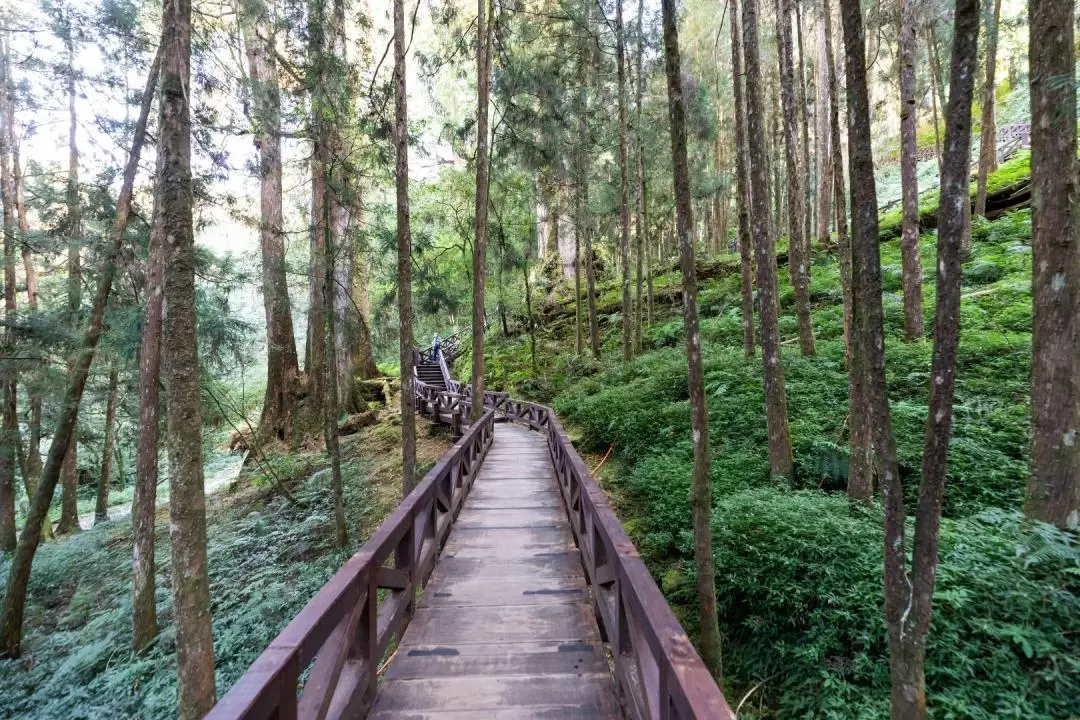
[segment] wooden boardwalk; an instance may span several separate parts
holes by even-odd
[[[583,719],[622,717],[582,567],[555,479],[546,440],[540,434],[516,425],[496,424],[493,442],[413,616],[380,685],[369,718],[404,720],[481,718],[527,720],[536,718]]]

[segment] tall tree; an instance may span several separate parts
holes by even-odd
[[[791,33],[792,0],[775,0],[778,54],[779,60],[784,149],[786,164],[790,279],[795,292],[800,348],[803,355],[814,355],[815,347],[810,309],[809,288],[809,259],[806,254],[807,244],[805,240],[805,192],[802,186],[806,179],[800,162],[800,118],[803,114],[796,101],[792,38]]]
[[[645,149],[642,107],[645,87],[645,78],[643,70],[644,44],[644,30],[643,26],[644,0],[639,0],[636,25],[637,35],[637,49],[635,59],[635,114],[634,127],[636,163],[635,192],[636,201],[635,236],[636,272],[634,307],[634,347],[636,351],[641,351],[644,313],[642,304],[643,276],[645,270],[646,222],[645,217],[646,198],[645,163],[644,157]]]
[[[624,360],[630,360],[633,354],[631,279],[630,223],[628,135],[626,60],[622,0],[616,0],[615,29],[618,95],[619,143],[620,199],[620,261],[622,276],[622,304],[621,308],[622,354]]]
[[[809,129],[810,125],[808,96],[809,92],[806,77],[807,58],[804,43],[804,32],[802,10],[800,0],[792,0],[795,19],[795,36],[798,53],[798,60],[795,64],[796,73],[795,82],[796,100],[801,138],[801,186],[804,193],[804,228],[802,236],[804,245],[803,254],[807,263],[807,282],[809,282],[810,264],[812,260],[812,248],[810,240],[813,226],[814,197],[812,183]]]
[[[735,138],[736,147],[735,154],[738,221],[738,239],[740,258],[741,286],[741,310],[744,352],[747,358],[752,358],[755,354],[753,302],[753,268],[750,217],[751,212],[749,154],[747,134],[747,120],[741,23],[737,0],[732,0],[730,22]]]
[[[20,656],[27,587],[36,550],[43,534],[42,530],[57,485],[60,481],[61,470],[77,421],[79,407],[92,361],[104,327],[105,311],[117,271],[125,230],[130,213],[135,178],[145,137],[150,108],[158,78],[155,65],[148,76],[117,203],[114,218],[84,336],[76,353],[63,398],[60,415],[53,433],[47,458],[29,508],[7,579],[3,601],[0,611],[0,657],[12,658]],[[176,82],[171,89],[175,96],[187,96],[180,85]]]
[[[751,217],[752,239],[756,258],[759,300],[760,336],[764,369],[767,427],[769,443],[770,472],[772,476],[790,478],[794,469],[787,412],[786,385],[782,361],[779,328],[779,302],[776,257],[769,205],[770,192],[762,90],[762,77],[759,53],[758,0],[744,0],[742,7],[748,142],[751,181],[749,192],[752,205]]]
[[[998,36],[1001,7],[1001,0],[986,0],[986,61],[982,102],[982,110],[979,159],[976,201],[974,211],[976,215],[985,216],[986,206],[988,177],[997,167],[995,108],[995,92]]]
[[[479,420],[483,412],[484,372],[485,304],[485,284],[488,225],[489,184],[488,121],[489,87],[491,44],[491,31],[485,5],[489,0],[477,0],[477,140],[476,159],[475,239],[473,249],[472,373],[471,383],[474,401],[470,411],[472,421]]]
[[[403,495],[408,495],[415,485],[416,437],[413,366],[415,353],[412,326],[412,246],[409,211],[407,94],[406,89],[406,48],[404,32],[404,0],[394,0],[394,51],[395,121],[393,138],[396,158],[395,178],[396,190],[397,282],[398,309],[400,330],[399,341],[399,358],[401,381],[400,403],[403,470]]]
[[[861,379],[853,370],[852,328],[853,322],[852,271],[852,250],[848,232],[843,157],[839,118],[840,96],[832,42],[832,11],[828,0],[823,0],[822,13],[825,27],[826,59],[830,100],[830,133],[833,139],[830,147],[834,202],[834,212],[838,241],[838,252],[843,302],[843,315],[845,355],[849,368],[848,378],[849,398],[849,435],[850,457],[847,487],[847,495],[853,500],[868,502],[873,498],[873,474],[872,438]]]
[[[858,0],[842,0],[848,86],[851,184],[852,188],[855,321],[854,371],[864,379],[884,502],[885,612],[889,630],[893,718],[926,718],[924,659],[936,575],[938,535],[951,424],[951,412],[959,328],[960,280],[960,254],[966,229],[967,181],[970,158],[971,108],[978,35],[978,0],[959,0],[956,7],[947,126],[939,219],[939,240],[934,352],[931,370],[930,406],[916,519],[913,563],[909,573],[906,558],[904,493],[900,482],[886,389],[876,199],[873,177],[863,22]]]
[[[96,497],[95,514],[95,524],[108,522],[108,501],[109,487],[116,436],[116,422],[118,379],[118,368],[114,358],[110,363],[108,392],[107,396],[105,426],[100,475]]]
[[[158,632],[156,611],[155,522],[159,456],[159,421],[160,375],[164,297],[164,254],[165,230],[160,197],[161,182],[159,177],[155,183],[156,187],[145,286],[146,303],[144,310],[140,353],[139,396],[139,428],[137,444],[136,473],[132,508],[133,546],[132,570],[133,574],[133,611],[132,615],[133,647],[137,653],[146,650]],[[160,72],[163,42],[150,72],[155,83]],[[157,176],[163,171],[162,155],[159,151]]]
[[[338,380],[339,374],[336,363],[328,363],[326,369],[324,408],[324,440],[331,467],[331,486],[334,508],[335,542],[339,549],[345,548],[349,542],[345,519],[340,442],[338,432],[338,420],[340,413]],[[324,263],[325,279],[324,291],[326,295],[324,299],[328,311],[324,313],[325,323],[325,340],[328,357],[338,357],[338,339],[336,325],[338,318],[333,306],[337,291],[334,284],[335,272],[335,260],[337,256],[336,233],[330,233],[326,240],[327,259]]]
[[[1067,528],[1078,524],[1078,494],[1080,490],[1080,445],[1075,441],[1080,400],[1080,270],[1076,253],[1080,252],[1076,211],[1077,188],[1077,123],[1074,72],[1074,25],[1075,0],[1029,0],[1029,45],[1032,146],[1031,161],[1033,192],[1032,217],[1033,281],[1032,377],[1031,396],[1033,438],[1025,507],[1026,515]]]
[[[68,322],[73,334],[79,328],[82,290],[82,262],[81,255],[82,233],[82,214],[79,186],[79,154],[77,142],[76,78],[75,59],[75,30],[70,15],[62,12],[58,26],[65,48],[66,61],[65,86],[68,103],[69,136],[66,193],[67,216],[65,220],[65,234],[68,240],[67,277]],[[80,532],[77,501],[78,477],[78,429],[77,424],[70,440],[63,471],[61,510],[56,532],[60,534]]]
[[[164,296],[167,307],[162,328],[169,341],[163,347],[168,409],[166,426],[170,477],[170,539],[178,672],[178,711],[180,719],[201,718],[213,707],[215,696],[214,660],[207,561],[205,489],[203,471],[201,391],[195,315],[195,255],[192,204],[190,92],[191,0],[165,0],[163,11],[163,35],[162,96],[159,128],[161,169],[159,198],[166,235],[165,250]]]
[[[694,550],[699,620],[699,643],[703,660],[715,678],[722,678],[721,641],[718,624],[711,522],[712,506],[708,420],[701,344],[697,307],[697,283],[694,250],[689,169],[687,155],[686,123],[676,15],[675,0],[662,0],[662,11],[673,166],[673,177],[683,290],[683,313],[687,343],[688,377],[694,452],[691,498],[693,517]]]
[[[286,276],[282,192],[281,107],[275,43],[274,20],[266,0],[238,0],[237,12],[248,65],[248,77],[255,145],[259,156],[258,174],[260,183],[260,249],[262,268],[262,288],[267,337],[267,370],[266,387],[256,441],[256,445],[271,439],[286,440],[290,437],[297,395],[296,388],[299,369]]]
[[[906,339],[910,341],[922,338],[924,333],[919,245],[919,224],[916,133],[917,115],[916,98],[916,0],[901,0],[899,45],[900,63],[900,154],[902,197],[902,229],[901,240],[904,329]]]
[[[15,231],[13,193],[13,180],[11,171],[9,142],[12,135],[8,130],[13,122],[11,114],[12,105],[8,93],[10,85],[7,80],[9,61],[6,42],[0,54],[0,192],[3,214],[3,284],[5,329],[0,344],[6,356],[14,357],[15,317],[16,312]],[[0,552],[11,552],[16,548],[15,501],[16,446],[20,440],[17,416],[17,372],[13,361],[8,360],[0,378],[3,384],[2,434],[0,438]]]
[[[589,345],[594,358],[599,359],[601,355],[596,300],[596,278],[595,255],[592,242],[592,225],[589,215],[589,166],[588,155],[591,149],[591,138],[589,120],[589,69],[592,55],[589,38],[583,36],[579,53],[579,74],[581,110],[579,117],[580,139],[576,160],[577,170],[579,216],[577,220],[577,233],[584,238],[584,255],[583,259],[586,275],[586,301],[589,330]],[[590,26],[590,2],[585,2],[585,26]]]
[[[816,231],[819,248],[826,249],[831,245],[830,229],[831,221],[830,209],[832,202],[832,173],[830,149],[833,143],[838,141],[831,138],[830,131],[830,112],[831,98],[828,81],[828,66],[827,43],[824,16],[816,24],[815,91],[815,161],[817,184],[817,194]]]

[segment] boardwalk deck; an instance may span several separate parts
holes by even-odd
[[[621,717],[589,591],[555,480],[546,441],[539,434],[513,424],[496,425],[494,440],[413,617],[382,680],[369,717],[382,719],[533,718],[587,719]]]

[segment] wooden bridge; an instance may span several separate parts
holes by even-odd
[[[452,379],[448,365],[460,351],[460,337],[452,336],[441,354],[418,352],[415,401],[420,414],[452,426],[458,441],[263,653],[209,714],[212,719],[372,718],[387,719],[543,718],[726,719],[735,717],[552,410],[541,405],[514,400],[504,393],[484,392],[482,419],[466,425],[474,398],[470,387]]]

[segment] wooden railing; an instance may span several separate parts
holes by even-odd
[[[440,358],[448,358],[450,364],[464,353],[464,342],[471,337],[471,328],[466,328],[440,341]],[[429,347],[418,349],[420,363],[430,363],[434,361],[434,348]],[[491,320],[486,320],[484,324],[485,331],[491,326]]]
[[[418,591],[429,576],[492,439],[496,419],[523,424],[546,435],[555,475],[593,596],[595,612],[601,632],[612,651],[616,683],[629,716],[637,720],[733,720],[735,716],[619,522],[603,493],[573,446],[553,410],[542,405],[512,399],[506,392],[484,392],[485,412],[478,423],[464,426],[472,401],[471,387],[451,379],[443,363],[448,391],[416,381],[417,411],[453,426],[460,439],[361,548],[271,644],[208,716],[215,720],[361,717],[373,698],[379,665],[391,642],[401,636],[412,615]],[[300,679],[311,668],[300,694]]]
[[[493,437],[495,411],[487,410],[478,423],[474,423],[362,546],[289,624],[207,716],[214,720],[237,719],[348,718],[361,717],[373,698],[379,665],[392,642],[400,638],[413,613],[418,592],[428,579]],[[301,689],[300,680],[308,673]]]

